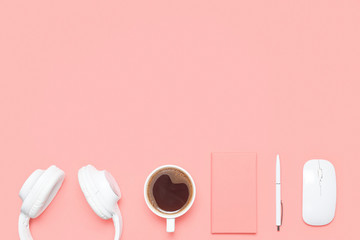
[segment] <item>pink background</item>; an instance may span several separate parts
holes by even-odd
[[[77,182],[77,169],[90,162],[99,168],[110,170],[119,182],[123,195],[120,205],[125,221],[123,239],[222,239],[356,239],[359,230],[360,202],[359,160],[360,124],[360,2],[356,0],[248,1],[226,0],[150,0],[58,1],[36,0],[32,1],[0,0],[0,169],[1,203],[3,215],[0,219],[2,239],[17,239],[17,221],[21,203],[18,193],[24,181],[33,170],[55,164],[66,172],[66,179],[60,192],[42,216],[32,222],[31,229],[35,239],[113,239],[113,227],[111,221],[103,221],[93,213],[84,198]],[[254,235],[210,235],[210,155],[212,151],[222,152],[233,151],[258,152],[258,233]],[[193,208],[178,220],[175,234],[166,234],[164,220],[157,217],[146,207],[143,197],[143,184],[148,174],[156,167],[166,163],[177,164],[188,170],[196,181],[198,192]],[[318,228],[306,226],[301,218],[302,165],[311,158],[329,159],[336,167],[338,190],[336,218],[329,226]],[[280,233],[275,231],[275,153],[281,153],[283,175],[284,224]]]

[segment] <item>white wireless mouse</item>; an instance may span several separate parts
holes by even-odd
[[[325,225],[330,223],[333,219],[335,215],[336,201],[336,179],[335,168],[329,161],[320,159],[314,159],[306,162],[303,169],[303,206],[302,210],[303,218],[304,222],[310,225],[319,226]]]

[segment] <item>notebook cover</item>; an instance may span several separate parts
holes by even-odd
[[[226,233],[256,233],[257,229],[257,160],[256,153],[212,153],[211,166],[211,226],[211,230],[213,234]]]

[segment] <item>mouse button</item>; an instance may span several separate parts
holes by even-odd
[[[335,177],[335,169],[332,163],[326,160],[322,160],[323,162],[321,164],[323,173],[323,177],[325,177],[330,178]]]
[[[317,167],[318,163],[318,160],[314,159],[310,160],[308,160],[304,165],[305,168],[312,168]]]
[[[309,184],[311,184],[315,182],[316,180],[314,172],[314,170],[310,169],[304,169],[303,174],[304,179],[304,183]]]

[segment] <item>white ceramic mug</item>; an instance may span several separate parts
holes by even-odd
[[[175,230],[175,219],[181,216],[187,212],[191,207],[192,206],[195,199],[196,191],[195,184],[190,174],[184,169],[178,166],[174,165],[163,165],[153,170],[147,178],[145,182],[144,188],[144,192],[145,202],[152,212],[161,217],[166,219],[166,231],[169,232],[174,232]],[[163,212],[153,206],[150,201],[148,194],[148,191],[149,183],[153,176],[160,171],[168,168],[172,168],[182,172],[183,173],[188,177],[192,186],[192,192],[188,193],[190,198],[186,204],[186,206],[179,210],[180,211],[172,212]]]

